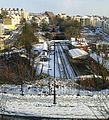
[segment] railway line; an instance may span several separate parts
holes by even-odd
[[[59,46],[56,46],[56,49],[57,53],[56,51],[57,55],[56,56],[58,60],[57,61],[58,64],[59,62],[58,67],[60,69],[61,69],[60,74],[61,75],[62,73],[62,78],[67,79],[69,77],[66,69],[65,62],[62,55],[62,52],[59,48]],[[61,68],[60,68],[60,67],[61,67]]]
[[[59,42],[56,42],[55,45],[55,68],[56,66],[55,71],[56,71],[55,74],[56,74],[55,76],[60,79],[65,79],[76,80],[74,79],[78,76],[85,75],[90,75],[92,74],[87,66],[88,65],[86,65],[83,63],[74,63],[72,62],[70,57],[65,49],[68,46],[65,44],[63,44]],[[49,61],[43,60],[41,64],[42,64],[40,75],[46,72],[46,74],[49,74],[50,76],[54,76],[53,72],[54,74],[54,49],[52,50],[53,54],[47,53],[51,55],[45,56],[46,59],[46,57],[50,60],[47,60]],[[48,69],[50,68],[50,70],[46,70]],[[49,66],[49,68],[46,67]],[[51,52],[50,50],[49,52]]]
[[[74,71],[68,60],[68,59],[65,54],[64,52],[63,45],[62,47],[61,43],[56,43],[56,56],[58,67],[60,74],[60,78],[68,79],[72,79],[76,76]]]

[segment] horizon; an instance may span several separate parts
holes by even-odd
[[[67,3],[66,0],[58,0],[60,1],[55,0],[49,1],[51,0],[36,0],[38,1],[32,0],[28,0],[28,2],[27,4],[27,0],[11,0],[3,1],[5,0],[0,0],[0,7],[3,8],[22,8],[29,12],[30,13],[42,13],[46,11],[50,11],[54,13],[54,14],[65,13],[68,15],[75,16],[73,15],[78,15],[82,16],[87,15],[92,15],[105,16],[109,16],[108,10],[108,6],[109,0],[103,0],[105,1],[99,0],[67,0]]]

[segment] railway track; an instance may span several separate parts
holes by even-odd
[[[68,79],[68,76],[67,76],[65,63],[63,59],[63,57],[60,49],[58,45],[56,43],[56,54],[57,52],[56,56],[58,65],[58,67],[60,70],[60,76],[64,79]]]
[[[76,77],[77,75],[76,71],[72,65],[67,55],[66,54],[64,49],[61,43],[59,43],[64,53],[65,58],[67,62],[67,63],[69,66],[68,71],[70,68],[71,72],[70,73],[72,74],[70,76]]]
[[[57,57],[56,55],[57,59],[58,66],[60,73],[60,78],[68,79],[72,79],[76,76],[67,58],[64,52],[63,47],[61,44],[62,43],[56,43],[56,53]]]

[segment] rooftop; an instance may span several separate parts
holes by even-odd
[[[86,51],[76,48],[77,49],[73,49],[69,50],[69,53],[73,59],[86,57],[88,54]]]

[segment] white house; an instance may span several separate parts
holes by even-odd
[[[1,18],[0,23],[0,35],[4,34],[4,29],[3,20]]]
[[[109,33],[109,20],[107,20],[103,22],[103,31],[107,33],[108,35]]]

